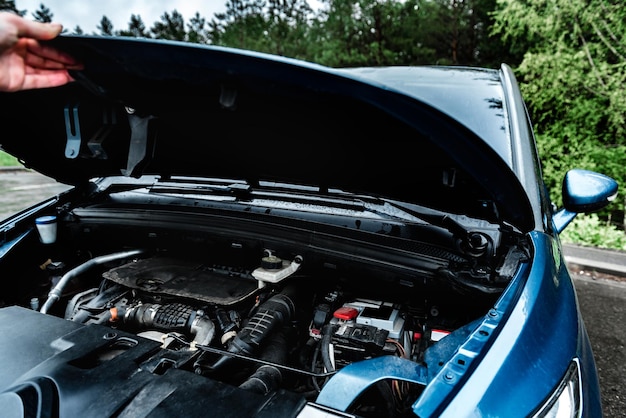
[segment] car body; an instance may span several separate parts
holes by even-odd
[[[599,416],[602,412],[594,359],[557,236],[577,214],[601,209],[617,194],[617,183],[603,175],[573,168],[564,179],[564,208],[556,212],[544,186],[533,131],[511,68],[415,67],[332,69],[305,62],[246,51],[165,41],[87,36],[61,36],[50,43],[83,61],[85,69],[71,73],[76,81],[60,88],[0,94],[3,121],[18,128],[15,135],[2,135],[1,148],[32,168],[73,188],[2,221],[0,273],[5,280],[0,313],[0,401],[10,416],[107,417],[221,416],[292,417],[399,416]]]

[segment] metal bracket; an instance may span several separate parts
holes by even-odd
[[[79,104],[74,105],[67,105],[64,109],[64,115],[67,139],[65,151],[65,157],[69,159],[77,159],[81,153],[81,148],[83,145],[83,138],[81,132],[79,113]],[[108,158],[102,144],[110,135],[115,128],[117,121],[115,110],[112,108],[105,108],[102,112],[102,125],[94,135],[86,141],[86,145],[92,155],[85,154],[84,149],[82,157],[87,158],[106,159]]]
[[[94,135],[87,141],[87,146],[93,158],[98,159],[106,160],[108,157],[104,149],[103,144],[105,141],[111,134],[114,130],[117,124],[117,114],[113,108],[103,109],[102,121],[102,125]]]
[[[122,169],[121,171],[124,176],[137,177],[141,176],[140,165],[146,161],[148,156],[149,139],[148,135],[149,121],[155,117],[152,116],[141,117],[131,113],[129,113],[128,118],[131,131],[131,139],[129,147],[129,151],[126,169]]]
[[[67,139],[65,151],[65,157],[69,159],[74,159],[78,157],[81,146],[81,137],[78,110],[78,105],[69,105],[64,108],[64,115]]]

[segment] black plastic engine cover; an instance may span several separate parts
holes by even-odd
[[[177,416],[198,417],[210,416],[231,417],[293,417],[305,406],[305,400],[296,394],[282,390],[263,396],[197,375],[189,371],[171,368],[160,374],[150,373],[144,365],[154,356],[163,352],[159,343],[99,325],[83,325],[20,307],[0,308],[0,368],[0,409],[5,417],[127,417],[143,416],[152,418]]]
[[[108,279],[127,287],[151,293],[194,299],[222,306],[229,305],[239,302],[253,294],[258,290],[258,283],[249,271],[242,271],[224,266],[207,266],[196,262],[177,259],[155,257],[140,260],[123,265],[105,272],[103,276]]]

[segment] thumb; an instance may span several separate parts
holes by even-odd
[[[47,40],[56,37],[62,30],[62,25],[58,23],[44,23],[25,19],[17,15],[12,15],[11,19],[10,19],[17,29],[17,33],[18,37],[26,37],[41,40]]]

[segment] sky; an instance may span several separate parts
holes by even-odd
[[[25,17],[32,19],[32,13],[36,11],[42,3],[52,12],[54,21],[62,24],[71,33],[78,24],[85,34],[99,33],[98,26],[103,15],[107,16],[113,24],[113,30],[120,30],[127,29],[132,14],[139,15],[147,28],[151,27],[155,21],[159,21],[164,12],[170,13],[176,9],[182,16],[186,23],[198,12],[209,21],[217,13],[224,12],[226,0],[16,0],[15,3],[18,10],[27,10]]]

